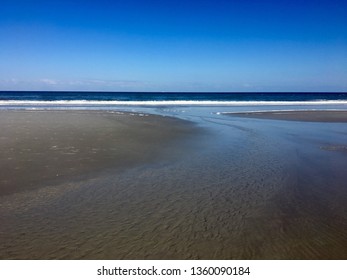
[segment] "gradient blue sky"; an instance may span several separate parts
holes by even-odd
[[[150,0],[94,1],[29,1],[1,0],[0,12],[0,90],[85,90],[118,91],[347,91],[347,1],[312,1],[282,1],[221,1],[217,0],[181,1]]]

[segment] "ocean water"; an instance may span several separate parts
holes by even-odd
[[[77,104],[88,103],[90,104],[100,102],[104,104],[131,104],[161,104],[199,104],[199,102],[203,104],[233,104],[239,102],[321,102],[337,102],[335,103],[347,102],[347,93],[277,93],[273,92],[269,93],[229,93],[187,92],[67,92],[60,92],[42,91],[38,92],[30,91],[26,92],[20,91],[0,91],[0,105],[13,104],[23,104],[26,102],[33,104],[36,102],[45,102],[45,104],[54,103],[59,103],[64,104],[64,102]]]
[[[345,109],[347,104],[347,93],[265,93],[219,93],[197,92],[196,93],[170,92],[163,93],[155,92],[60,92],[42,91],[38,92],[8,91],[2,91],[0,94],[0,109],[49,110],[49,109],[60,110],[112,110],[142,112],[162,115],[178,117],[191,120],[197,114],[199,117],[193,121],[198,121],[201,116],[205,116],[214,115],[226,112],[235,112],[273,110],[324,110],[328,109],[333,110]]]

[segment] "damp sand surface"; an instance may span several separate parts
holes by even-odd
[[[293,111],[273,111],[253,112],[231,113],[225,113],[228,115],[233,116],[253,118],[271,119],[278,120],[298,121],[317,122],[338,122],[347,123],[347,111],[339,110],[295,110]]]
[[[261,119],[233,118],[224,115],[204,117],[200,124],[203,130],[188,122],[149,115],[147,119],[138,116],[110,114],[106,112],[50,112],[56,117],[42,119],[42,115],[50,113],[31,112],[24,118],[19,116],[25,112],[1,112],[2,129],[5,121],[3,117],[7,114],[12,125],[20,127],[25,119],[36,118],[31,124],[31,131],[45,129],[50,124],[56,124],[59,113],[63,113],[59,125],[68,127],[75,122],[80,126],[84,124],[94,148],[111,147],[109,143],[112,139],[125,147],[121,159],[131,158],[127,165],[120,164],[118,157],[107,160],[106,154],[98,159],[98,164],[85,166],[80,173],[73,174],[67,173],[65,179],[55,180],[47,178],[40,183],[25,190],[25,185],[15,191],[0,195],[0,259],[347,259],[347,233],[347,155],[343,148],[347,143],[347,129],[344,123],[281,122]],[[112,126],[112,137],[97,142],[90,126],[92,119],[99,125],[101,134]],[[6,142],[9,147],[19,148],[28,141],[23,130],[18,130],[17,135],[23,142]],[[123,141],[117,140],[117,132],[120,127],[126,132]],[[36,148],[52,147],[51,143]],[[76,135],[66,142],[75,141]],[[41,117],[41,127],[36,124]],[[134,147],[138,153],[132,154]],[[23,168],[31,165],[23,163]],[[75,150],[80,146],[74,143]],[[18,161],[21,156],[15,154]],[[68,135],[68,130],[61,130]]]
[[[185,135],[191,134],[194,129],[186,123],[173,118],[141,114],[108,111],[0,111],[0,125],[1,129],[0,140],[0,166],[1,170],[0,181],[0,196],[47,186],[58,183],[87,178],[92,174],[112,168],[114,170],[123,169],[140,164],[155,161],[163,153],[168,152],[171,143]]]

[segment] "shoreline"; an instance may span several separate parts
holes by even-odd
[[[291,121],[314,122],[324,122],[347,123],[347,111],[341,110],[293,110],[291,111],[287,110],[285,111],[270,111],[248,112],[227,113],[223,113],[224,115],[248,118],[267,119],[278,120]]]

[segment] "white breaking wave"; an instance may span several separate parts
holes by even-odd
[[[303,101],[213,101],[205,100],[201,101],[193,100],[159,101],[155,100],[147,101],[105,101],[83,100],[67,100],[45,101],[19,100],[0,100],[0,106],[101,106],[116,105],[143,106],[163,106],[167,105],[174,106],[187,106],[185,105],[194,106],[246,106],[269,105],[324,105],[329,104],[333,105],[342,104],[347,104],[347,100],[325,100]]]

